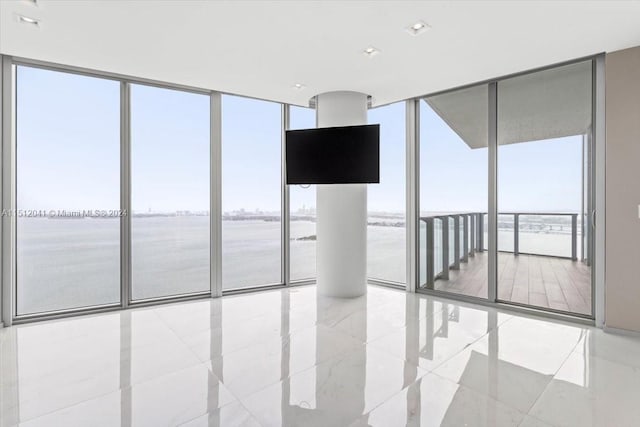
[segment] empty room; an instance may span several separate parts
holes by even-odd
[[[168,0],[0,0],[0,427],[302,427],[501,426],[542,427],[637,427],[640,421],[640,247],[640,1]]]

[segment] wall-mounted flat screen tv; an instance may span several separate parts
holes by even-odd
[[[337,184],[360,183],[379,183],[379,124],[369,125],[309,129],[301,130],[290,130],[286,132],[285,144],[286,152],[286,178],[287,184]]]

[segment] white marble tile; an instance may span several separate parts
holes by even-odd
[[[47,426],[83,427],[88,426],[175,426],[205,414],[214,413],[220,408],[235,401],[234,397],[204,365],[200,365],[180,371],[112,393],[21,423],[24,427]]]
[[[134,327],[141,328],[157,322],[157,317],[151,308],[142,308],[136,310],[106,313],[68,318],[41,322],[18,325],[5,329],[10,334],[18,334],[25,339],[29,339],[44,345],[57,343],[89,336],[119,333],[125,327],[133,328]]]
[[[201,301],[195,301],[185,302],[183,307],[180,303],[155,307],[155,312],[165,325],[182,337],[187,337],[203,332],[226,327],[244,322],[249,322],[255,319],[280,319],[282,311],[289,312],[285,308],[288,292],[279,290],[251,294],[236,295],[223,298],[208,299]]]
[[[519,426],[520,427],[555,427],[550,424],[544,422],[540,420],[529,415],[527,415]]]
[[[77,427],[89,425],[93,427],[100,427],[123,426],[127,424],[122,419],[123,414],[120,407],[122,400],[121,392],[117,391],[88,401],[83,401],[75,405],[66,407],[57,411],[43,415],[39,417],[21,422],[19,427],[49,427],[54,426]]]
[[[511,319],[511,316],[505,315],[490,309],[485,310],[462,307],[452,304],[445,304],[444,310],[434,310],[426,316],[409,323],[406,326],[376,340],[371,341],[369,345],[429,370],[434,368],[464,349],[501,324]],[[439,304],[428,300],[430,304]]]
[[[543,321],[517,318],[505,323],[482,338],[435,369],[434,373],[498,400],[525,413],[529,411],[532,406],[572,351],[584,332],[581,327],[572,327]]]
[[[183,345],[176,343],[159,343],[152,345],[134,348],[127,352],[111,354],[111,360],[99,359],[92,361],[88,359],[78,363],[76,369],[65,369],[30,381],[20,382],[17,387],[3,390],[3,401],[11,399],[19,408],[20,420],[28,420],[120,389],[146,381],[199,364],[199,360]]]
[[[391,309],[385,310],[383,305],[374,309],[357,311],[343,318],[332,325],[331,328],[354,337],[363,342],[371,341],[381,337],[401,328],[405,325],[405,317],[403,313]]]
[[[371,302],[374,303],[378,301],[383,304],[390,303],[397,305],[401,305],[410,299],[415,299],[422,300],[419,296],[414,293],[408,293],[401,289],[396,289],[388,287],[372,285],[369,285],[367,291],[367,295]]]
[[[418,298],[413,294],[407,294],[403,299],[396,297],[389,301],[376,305],[365,310],[358,310],[337,321],[331,322],[331,327],[354,337],[364,342],[370,342],[398,330],[407,324],[441,312],[444,308],[443,304],[436,302],[431,303],[424,299]]]
[[[617,363],[604,359],[574,352],[569,357],[529,413],[536,418],[555,426],[574,426],[578,427],[601,426],[637,426],[640,422],[640,369]]]
[[[518,318],[513,319],[500,327],[495,335],[500,343],[500,358],[523,367],[542,373],[549,374],[555,373],[586,332],[587,328],[577,325],[569,325],[544,319]]]
[[[354,338],[324,326],[320,325],[298,331],[285,337],[280,337],[233,352],[211,361],[211,369],[237,397],[243,397],[329,359],[333,357],[349,353],[365,345]]]
[[[605,332],[599,329],[589,328],[589,330],[577,346],[575,351],[585,354],[609,360],[615,362],[635,367],[640,369],[640,338],[636,336],[629,336],[618,334]]]
[[[284,336],[296,331],[313,326],[316,322],[312,317],[288,316],[283,316],[278,312],[241,321],[227,321],[223,319],[223,323],[217,327],[207,330],[186,334],[180,334],[181,339],[197,356],[202,361],[208,361],[238,350]]]
[[[289,299],[288,290],[284,289],[282,290],[274,290],[228,296],[220,300],[221,302],[222,316],[224,320],[230,321],[245,320],[272,314],[280,314]]]
[[[312,308],[315,314],[315,310],[317,295],[317,290],[315,286],[308,286],[292,286],[286,290],[282,291],[283,299],[288,307],[289,311],[294,312],[302,311],[305,312]]]
[[[11,340],[3,343],[3,357],[16,359],[14,368],[19,372],[21,385],[67,370],[72,374],[83,366],[103,365],[114,360],[119,363],[121,352],[151,345],[161,345],[178,346],[182,345],[178,338],[153,312],[146,310],[124,312],[104,315],[104,322],[97,322],[97,316],[92,316],[89,323],[83,318],[66,319],[65,321],[36,323],[12,328]],[[92,331],[90,325],[95,325],[96,329]],[[80,327],[73,322],[77,319]]]
[[[517,410],[495,400],[486,395],[474,391],[432,374],[429,374],[400,392],[353,423],[350,427],[381,426],[410,426],[414,427],[441,426],[475,426],[479,427],[518,426],[525,415]]]
[[[186,335],[221,326],[222,307],[219,299],[208,299],[204,301],[185,302],[184,305],[180,304],[174,304],[159,306],[154,310],[158,316],[168,328],[180,335]]]
[[[55,341],[43,339],[44,343],[40,344],[42,335],[37,331],[39,323],[15,329],[15,340],[2,348],[2,408],[19,407],[19,420],[30,419],[116,391],[121,388],[199,364],[199,360],[188,347],[153,314],[147,311],[131,311],[122,313],[116,317],[109,316],[110,320],[116,320],[122,327],[117,329],[105,328],[94,334],[77,334],[77,329],[64,337],[59,333]]]
[[[523,315],[506,314],[496,309],[371,286],[366,297],[351,299],[318,297],[313,285],[87,316],[17,326],[0,330],[0,426],[102,426],[225,425],[241,427],[268,426],[454,425],[459,426],[637,426],[640,414],[640,339],[608,334],[596,329]]]
[[[386,302],[383,298],[374,292],[373,295],[367,295],[355,298],[336,298],[319,295],[316,298],[316,303],[302,308],[302,310],[309,314],[314,316],[317,322],[326,326],[332,326],[338,323],[347,317],[358,311],[369,310],[379,306]]]
[[[191,350],[178,339],[150,345],[132,348],[130,352],[126,352],[121,357],[120,365],[125,367],[130,359],[130,373],[129,377],[131,384],[135,384],[144,381],[182,369],[196,365],[200,362]]]
[[[334,358],[302,372],[240,400],[262,426],[343,426],[349,424],[425,374],[424,370],[378,351],[364,346],[348,355]]]
[[[432,372],[452,380],[473,390],[487,395],[492,398],[514,407],[520,411],[527,412],[552,379],[552,376],[539,373],[488,355],[483,351],[477,351],[474,344],[474,349],[466,350]]]
[[[19,412],[19,407],[13,406],[4,407],[4,402],[0,404],[0,427],[13,427],[18,425],[20,415]]]
[[[212,411],[195,419],[181,425],[185,427],[261,427],[260,425],[239,402],[235,402]]]
[[[10,413],[14,422],[32,419],[118,390],[120,386],[119,370],[116,364],[102,368],[97,367],[90,372],[78,370],[78,373],[68,372],[57,374],[24,384],[9,388],[2,388],[2,408],[3,416]]]

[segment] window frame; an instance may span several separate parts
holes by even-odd
[[[0,186],[2,190],[2,205],[5,212],[14,212],[16,205],[16,124],[15,120],[16,92],[16,69],[20,66],[115,81],[120,85],[120,209],[129,213],[131,206],[131,84],[142,85],[209,96],[210,157],[209,161],[210,179],[209,183],[210,193],[210,288],[206,291],[136,300],[132,300],[131,275],[131,219],[129,215],[122,216],[120,222],[120,301],[116,303],[43,312],[31,314],[17,315],[16,246],[16,219],[14,215],[3,215],[0,232],[3,253],[0,276],[2,284],[0,295],[1,319],[4,326],[29,322],[120,310],[132,307],[141,307],[165,303],[217,297],[224,295],[288,286],[288,254],[286,246],[289,229],[288,212],[283,209],[281,226],[281,283],[270,283],[260,286],[226,290],[222,290],[222,232],[221,228],[222,210],[221,200],[222,188],[222,92],[93,70],[4,55],[0,55],[0,90],[0,114],[2,126],[2,170]],[[284,135],[288,111],[288,104],[277,103],[281,109],[281,150],[284,157]],[[282,162],[281,203],[283,208],[288,205],[288,189],[284,182],[284,162]],[[257,99],[234,94],[228,94],[239,97]]]
[[[603,256],[593,249],[593,262],[591,270],[591,311],[588,315],[502,301],[498,298],[497,291],[498,284],[497,275],[498,267],[497,248],[498,202],[497,176],[498,156],[497,129],[498,123],[498,84],[502,81],[516,77],[590,61],[592,65],[592,106],[591,110],[592,124],[590,143],[590,150],[594,155],[592,170],[593,190],[591,196],[594,200],[593,205],[595,209],[597,226],[592,230],[594,238],[590,244],[596,248],[604,246],[604,195],[602,190],[598,191],[598,185],[604,178],[604,157],[602,152],[604,141],[602,132],[604,116],[603,76],[604,70],[604,54],[598,54],[498,77],[413,98],[415,112],[407,117],[408,127],[414,134],[410,137],[416,146],[412,148],[416,156],[407,160],[416,169],[412,191],[408,196],[415,199],[416,208],[408,201],[408,214],[413,214],[410,209],[416,210],[418,217],[412,219],[416,242],[411,248],[412,254],[411,258],[415,263],[412,268],[416,275],[410,285],[418,293],[507,309],[525,313],[534,313],[544,317],[575,321],[580,323],[602,325],[604,321],[604,271]],[[419,204],[420,200],[419,185],[420,165],[419,161],[420,107],[420,100],[433,96],[455,92],[464,89],[484,85],[488,86],[488,183],[488,298],[481,298],[421,287],[419,281],[420,239],[419,234]]]
[[[130,302],[130,264],[121,262],[121,300],[119,304],[15,317],[16,273],[15,216],[3,214],[0,229],[0,241],[3,256],[0,265],[1,288],[0,297],[1,318],[4,326],[35,321],[116,310],[162,303],[214,297],[252,291],[256,288],[222,291],[221,262],[221,142],[221,97],[223,92],[94,70],[5,55],[0,55],[0,106],[2,149],[0,183],[3,212],[12,212],[16,205],[15,170],[15,67],[19,65],[119,81],[121,86],[121,146],[128,148],[130,136],[129,121],[130,107],[129,84],[141,84],[207,95],[210,99],[210,186],[211,222],[210,291],[191,295]],[[419,138],[420,125],[419,114],[419,103],[422,98],[481,84],[491,84],[507,78],[589,60],[593,61],[593,147],[595,155],[595,208],[597,212],[592,287],[593,314],[590,318],[568,317],[574,321],[593,324],[602,325],[604,320],[604,257],[602,253],[605,235],[604,186],[604,54],[598,54],[454,88],[444,91],[426,94],[405,100],[406,110],[406,266],[406,290],[443,297],[440,292],[419,289]],[[289,275],[289,193],[284,181],[284,132],[288,125],[289,106],[282,103],[282,177],[281,182],[282,202],[281,283],[257,288],[262,290],[287,286],[313,284],[315,280],[291,283]],[[130,208],[130,152],[121,149],[121,187],[128,191],[121,192],[121,209]],[[534,312],[543,316],[567,319],[566,315],[505,305],[492,300],[469,301],[518,311]],[[121,222],[121,257],[128,261],[131,247],[123,242],[130,242],[130,219]],[[468,301],[468,298],[446,293],[446,298]],[[310,103],[313,108],[313,98]]]

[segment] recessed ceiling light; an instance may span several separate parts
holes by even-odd
[[[35,25],[38,26],[40,21],[34,18],[29,17],[22,15],[17,15],[18,19],[19,22],[29,24]]]
[[[300,83],[295,83],[293,86],[294,89],[299,90],[304,89],[306,86],[304,84]]]
[[[429,29],[431,27],[423,21],[419,21],[406,28],[406,31],[413,35],[417,35]]]
[[[368,56],[371,57],[379,53],[379,50],[374,47],[370,46],[365,49],[364,49],[363,53]]]

